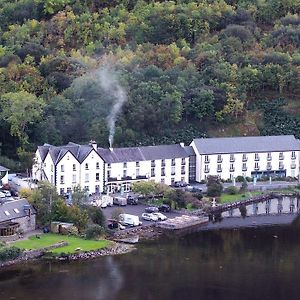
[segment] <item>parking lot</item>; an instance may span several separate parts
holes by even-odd
[[[117,206],[115,205],[111,207],[107,207],[102,209],[103,212],[106,218],[107,219],[111,219],[112,215],[112,213],[116,208],[120,208],[125,212],[123,213],[139,216],[141,222],[142,220],[144,226],[145,225],[149,225],[155,222],[150,221],[147,221],[142,219],[142,213],[144,213],[146,207],[149,207],[149,205],[141,204],[137,204],[139,205],[135,205]],[[167,213],[163,212],[164,216],[165,215],[169,218],[174,218],[174,217],[182,215],[182,214],[175,211],[172,211]]]

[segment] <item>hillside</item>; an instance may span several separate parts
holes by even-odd
[[[4,157],[20,158],[24,165],[37,145],[45,143],[60,144],[70,141],[81,143],[94,139],[104,147],[108,146],[109,132],[114,146],[127,146],[185,141],[189,143],[193,137],[208,136],[294,134],[300,138],[300,102],[298,97],[300,86],[300,1],[280,0],[183,0],[171,1],[109,0],[104,1],[52,0],[0,0],[0,130],[1,152],[0,163],[10,164]]]

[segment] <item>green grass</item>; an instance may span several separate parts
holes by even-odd
[[[29,239],[15,242],[13,245],[22,249],[27,249],[25,250],[34,249],[40,249],[57,243],[63,241],[68,242],[68,246],[57,248],[50,251],[55,254],[66,253],[76,253],[75,248],[79,248],[83,251],[88,251],[100,249],[108,246],[110,242],[106,240],[86,240],[78,237],[55,234],[47,233],[49,234],[44,234],[40,235],[40,238],[36,238],[35,236],[31,236]]]
[[[227,193],[222,193],[220,199],[220,203],[234,202],[235,201],[246,200],[252,197],[261,195],[264,193],[260,191],[252,191],[254,192],[249,192],[241,193],[233,195],[225,194]]]

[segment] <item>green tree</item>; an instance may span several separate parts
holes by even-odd
[[[8,93],[1,96],[0,101],[0,109],[1,107],[0,117],[6,121],[10,125],[10,129],[11,135],[17,137],[22,145],[28,144],[28,137],[27,130],[28,126],[33,124],[41,119],[44,105],[44,101],[40,98],[38,98],[34,95],[27,92],[21,92],[12,93]]]
[[[223,186],[219,177],[220,176],[208,176],[207,179],[207,196],[212,197],[216,197],[220,196],[223,190]]]

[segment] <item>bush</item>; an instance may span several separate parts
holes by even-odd
[[[239,207],[240,212],[242,217],[245,218],[247,215],[247,210],[245,205],[243,205]]]
[[[230,195],[234,195],[238,194],[238,189],[234,186],[229,186],[228,188],[227,186],[226,193]]]
[[[18,258],[22,253],[22,251],[21,249],[14,246],[8,248],[4,248],[0,249],[0,261],[4,261],[11,260]]]
[[[96,239],[103,235],[104,233],[104,228],[97,224],[93,224],[88,227],[85,233],[86,239]]]
[[[244,177],[240,175],[236,177],[236,182],[243,182],[244,181]]]
[[[240,192],[242,192],[242,193],[247,191],[248,187],[248,184],[246,180],[244,181],[243,182],[240,188]]]

